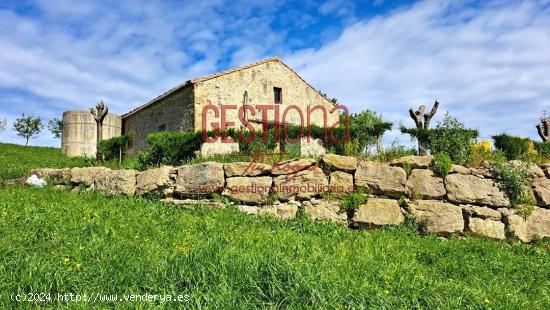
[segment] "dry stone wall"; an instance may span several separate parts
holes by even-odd
[[[294,218],[299,211],[314,220],[329,221],[356,228],[399,225],[409,218],[416,222],[423,232],[445,235],[469,233],[495,239],[503,239],[508,235],[526,242],[550,236],[550,165],[530,165],[532,190],[537,206],[533,207],[512,207],[509,200],[492,177],[492,172],[489,166],[470,168],[454,165],[450,174],[443,178],[436,176],[430,168],[431,156],[410,156],[388,163],[359,160],[351,157],[328,154],[317,161],[310,159],[298,159],[272,165],[246,162],[226,163],[209,162],[177,167],[162,167],[141,172],[133,170],[113,170],[101,167],[53,169],[48,168],[35,170],[29,174],[46,180],[54,185],[100,191],[107,195],[151,195],[162,198],[163,202],[186,206],[192,206],[198,203],[219,207],[234,205],[237,209],[250,214],[259,215],[267,214],[284,219]],[[358,187],[365,187],[370,194],[368,200],[354,211],[344,210],[341,204],[341,197]],[[409,167],[408,174],[403,167]]]

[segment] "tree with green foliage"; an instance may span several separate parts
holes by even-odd
[[[392,123],[383,121],[382,116],[373,111],[365,110],[364,111],[350,115],[349,123],[350,131],[350,143],[355,146],[360,153],[364,153],[370,146],[376,145],[377,154],[381,152],[381,139],[384,133],[392,128]]]
[[[59,138],[62,136],[63,130],[63,122],[62,120],[58,118],[55,118],[50,120],[49,119],[47,127],[55,138]]]
[[[32,115],[28,115],[22,114],[21,118],[17,118],[13,125],[13,130],[17,132],[17,136],[18,135],[26,139],[25,147],[27,146],[30,139],[39,134],[45,127],[40,118],[41,117],[33,117]]]

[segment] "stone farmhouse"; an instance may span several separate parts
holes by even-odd
[[[109,118],[121,123],[113,125],[110,121],[110,132],[118,127],[121,134],[131,134],[133,138],[129,146],[128,153],[135,154],[147,148],[146,136],[156,131],[199,131],[203,128],[203,118],[206,122],[204,126],[208,131],[212,129],[212,123],[220,124],[221,114],[225,114],[228,128],[244,128],[243,122],[239,119],[238,108],[245,105],[253,106],[255,111],[245,110],[242,117],[260,131],[264,117],[270,125],[276,122],[299,125],[308,123],[308,110],[309,108],[309,123],[319,126],[331,126],[338,121],[338,110],[333,102],[303,79],[291,68],[275,56],[261,61],[199,78],[195,78],[175,87],[161,95],[125,114],[119,118],[115,115]],[[74,122],[68,123],[64,131],[63,144],[73,145],[71,155],[93,155],[91,144],[95,144],[95,129],[93,120],[86,119],[86,128],[77,128],[79,124]],[[238,143],[204,143],[201,153],[226,153],[238,150]],[[302,142],[302,150],[307,150],[311,154],[322,152],[319,141],[308,141],[304,138]],[[79,143],[87,146],[80,152],[78,148]],[[218,112],[211,108],[204,111],[205,106],[216,107]],[[79,121],[86,117],[79,113]],[[279,113],[275,112],[274,106],[279,107]],[[112,131],[109,137],[118,135]],[[68,114],[78,112],[69,110]],[[263,110],[262,106],[270,107]],[[62,151],[67,148],[62,146]]]

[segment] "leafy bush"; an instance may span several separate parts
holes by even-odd
[[[539,155],[543,157],[548,158],[550,159],[550,142],[544,142],[540,143],[536,143],[535,145],[535,148],[538,152]]]
[[[520,159],[525,158],[529,154],[530,146],[530,140],[526,138],[520,137],[510,136],[506,134],[500,134],[492,137],[494,141],[495,148],[503,152],[507,159],[512,160]]]
[[[99,147],[100,152],[104,160],[111,160],[118,159],[119,163],[121,163],[125,151],[131,138],[129,135],[123,135],[121,136],[115,137],[101,141]]]
[[[176,165],[183,161],[195,156],[195,154],[200,148],[202,141],[202,136],[200,132],[156,132],[147,136],[147,141],[150,147],[147,151],[141,152],[138,156],[138,162],[140,166],[144,167],[153,165],[158,167],[162,164],[169,165]]]
[[[348,215],[352,216],[355,211],[359,208],[359,206],[367,202],[368,198],[367,192],[364,187],[360,187],[356,192],[352,192],[348,193],[341,198],[341,205]]]
[[[510,200],[511,204],[514,206],[525,204],[530,205],[535,204],[528,195],[526,191],[530,185],[529,174],[527,163],[523,163],[520,165],[514,165],[505,161],[498,161],[493,163],[493,167],[495,175],[495,179],[498,183],[500,188],[504,191]]]
[[[453,117],[447,112],[444,117],[443,121],[439,122],[434,129],[405,128],[404,125],[400,127],[402,133],[405,133],[425,144],[427,144],[432,154],[445,153],[449,155],[453,162],[464,165],[470,162],[472,157],[472,153],[471,142],[478,137],[479,133],[477,130],[465,128],[463,124]]]
[[[435,128],[430,130],[429,139],[429,144],[433,154],[442,153],[448,154],[452,161],[464,165],[470,161],[472,152],[471,147],[471,143],[473,139],[477,138],[479,134],[477,130],[466,129],[463,124],[453,117],[447,112],[444,117],[443,121],[438,123]]]
[[[435,153],[432,163],[432,168],[435,174],[441,177],[445,177],[449,172],[451,168],[452,164],[452,161],[448,154],[442,153],[437,153],[436,155]]]

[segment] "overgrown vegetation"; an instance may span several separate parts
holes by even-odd
[[[447,112],[442,121],[437,123],[436,127],[432,129],[406,128],[401,126],[402,133],[408,134],[412,137],[419,140],[419,143],[427,146],[432,154],[445,153],[456,163],[462,165],[468,164],[472,158],[472,150],[471,145],[472,141],[478,137],[479,133],[477,130],[465,128],[464,124],[453,117]]]
[[[434,236],[420,237],[412,225],[375,230],[356,231],[328,223],[318,224],[302,218],[290,222],[252,217],[230,209],[213,210],[197,207],[192,210],[164,205],[143,199],[118,197],[106,198],[96,193],[80,193],[23,187],[0,187],[0,256],[3,262],[0,271],[0,308],[15,308],[23,306],[10,300],[11,293],[48,292],[54,295],[67,293],[92,294],[188,294],[190,301],[185,303],[125,303],[121,302],[65,303],[55,300],[51,304],[26,302],[25,307],[72,308],[287,308],[301,309],[322,308],[354,309],[359,308],[440,308],[546,309],[550,307],[550,297],[547,293],[550,276],[550,254],[546,243],[535,245],[490,241],[478,238],[440,240]]]
[[[121,136],[115,137],[101,141],[99,147],[100,152],[104,160],[118,160],[119,164],[121,164],[126,151],[128,146],[128,142],[130,141],[131,137],[130,135],[123,135]]]
[[[521,204],[530,205],[534,205],[532,198],[528,195],[527,190],[530,185],[529,174],[527,163],[523,163],[514,165],[505,161],[498,161],[493,163],[493,167],[495,174],[495,179],[498,183],[501,189],[505,192],[513,206],[523,205]]]
[[[354,213],[362,204],[366,203],[369,197],[368,191],[363,187],[359,187],[356,191],[347,193],[343,195],[340,199],[341,208],[348,214],[348,217],[352,217]]]
[[[452,161],[450,157],[450,156],[445,153],[436,153],[432,161],[432,169],[436,175],[441,176],[439,177],[444,177],[450,172],[452,165]]]

